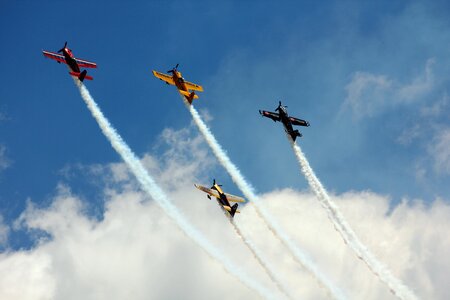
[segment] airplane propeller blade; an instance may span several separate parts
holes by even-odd
[[[278,106],[275,110],[276,111],[280,110],[281,105],[281,101],[279,101],[279,105]]]
[[[179,65],[179,63],[177,63],[175,67],[172,69],[166,72],[169,73],[174,73],[177,69]]]
[[[67,44],[67,40],[64,45],[64,47],[57,51],[59,53],[64,52],[62,51],[66,48]]]

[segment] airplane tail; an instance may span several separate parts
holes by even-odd
[[[293,130],[290,134],[294,142],[295,142],[297,136],[298,137],[302,137],[302,134],[297,130]]]
[[[192,104],[192,102],[194,99],[198,99],[198,96],[194,93],[196,92],[187,93],[189,92],[185,91],[179,90],[180,93],[183,94],[189,103],[190,104]]]
[[[87,70],[83,70],[81,73],[75,72],[69,72],[69,74],[76,77],[77,77],[82,83],[84,79],[91,80],[93,80],[93,77],[87,75]]]
[[[87,70],[83,70],[78,77],[78,78],[82,83],[85,78],[87,73]]]
[[[230,213],[231,217],[235,217],[234,216],[236,212],[238,207],[238,203],[235,203],[232,207],[231,205],[231,209]]]
[[[193,99],[198,99],[198,96],[194,93],[196,92],[191,92],[187,98],[190,104],[192,104]]]

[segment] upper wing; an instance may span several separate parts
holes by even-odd
[[[261,111],[261,110],[259,111],[262,116],[267,117],[275,121],[280,121],[280,117],[278,113],[271,112],[265,111]]]
[[[80,68],[95,68],[97,67],[96,63],[91,62],[84,60],[76,58],[73,59],[75,59],[77,63]]]
[[[164,74],[153,70],[153,75],[161,80],[162,80],[169,84],[174,85],[175,85],[175,83],[173,79],[170,75]]]
[[[55,60],[60,63],[66,63],[65,59],[63,55],[47,51],[43,50],[43,54],[44,56],[49,58]]]
[[[194,184],[195,187],[200,190],[214,197],[219,198],[220,198],[220,196],[216,190],[213,190],[200,185]]]
[[[231,202],[238,202],[242,203],[247,202],[242,198],[231,194],[225,193],[224,193],[226,196],[228,201]]]
[[[309,122],[304,120],[292,117],[289,117],[290,121],[291,121],[292,125],[307,126],[310,126]]]
[[[184,82],[186,86],[188,89],[198,91],[203,92],[203,90],[202,86],[189,82],[186,81]]]

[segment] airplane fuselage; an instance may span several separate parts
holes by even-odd
[[[221,206],[226,206],[231,207],[230,203],[229,202],[221,188],[217,185],[216,184],[212,186],[211,189],[215,189],[218,193],[220,197],[221,198],[216,198],[216,199]]]
[[[175,71],[174,70],[172,77],[175,83],[176,87],[180,90],[187,92],[189,92],[189,91],[185,83],[184,84],[184,79],[182,76],[181,72]]]
[[[290,120],[287,112],[285,108],[284,107],[279,109],[279,114],[281,121],[283,124],[285,128],[285,131],[290,134],[294,131],[292,124]]]
[[[291,120],[290,120],[289,116],[285,107],[280,105],[278,109],[277,109],[279,113],[280,119],[283,124],[285,130],[287,134],[289,134],[295,142],[296,137],[299,135],[298,131],[294,131]]]
[[[276,122],[279,121],[283,124],[285,131],[292,139],[295,143],[296,138],[303,136],[298,130],[294,130],[293,125],[302,126],[310,126],[308,121],[288,116],[287,107],[282,105],[280,100],[278,107],[274,110],[277,112],[263,111],[258,111],[262,116],[269,118]]]
[[[66,62],[69,67],[72,71],[76,73],[80,73],[80,69],[70,50],[66,48],[63,49],[63,54]]]

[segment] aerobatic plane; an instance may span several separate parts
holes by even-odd
[[[306,127],[310,126],[309,122],[298,118],[290,117],[287,112],[287,106],[283,106],[279,100],[279,106],[274,110],[279,112],[278,113],[266,111],[259,110],[259,113],[264,117],[271,118],[274,122],[279,121],[283,123],[285,130],[291,137],[294,142],[297,136],[301,137],[303,135],[297,130],[293,130],[293,125],[306,126]]]
[[[95,68],[97,67],[96,63],[95,63],[80,59],[74,57],[71,50],[67,47],[67,43],[66,41],[64,47],[57,51],[58,53],[51,52],[43,50],[44,56],[55,60],[59,63],[63,63],[67,64],[71,71],[70,70],[69,74],[76,77],[81,81],[85,79],[89,80],[93,80],[93,77],[87,75],[86,69],[81,72],[80,68]],[[61,52],[63,54],[57,54]]]
[[[235,213],[241,213],[237,209],[239,204],[237,203],[231,206],[229,202],[234,202],[244,203],[245,201],[243,198],[226,193],[224,193],[220,185],[216,183],[214,178],[212,188],[207,188],[203,186],[195,184],[194,185],[196,188],[206,193],[207,193],[207,198],[211,200],[211,196],[215,197],[218,203],[225,212],[232,218],[234,217]]]
[[[198,95],[196,95],[194,91],[204,92],[202,86],[186,81],[182,76],[181,71],[180,73],[177,69],[179,65],[178,63],[174,68],[166,72],[173,74],[170,75],[158,72],[154,70],[153,71],[154,76],[164,81],[168,84],[176,86],[178,90],[186,99],[191,105],[193,100],[194,99],[198,99]],[[194,90],[191,93],[190,90]]]

